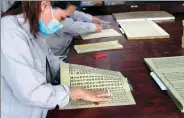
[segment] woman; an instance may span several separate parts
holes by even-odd
[[[62,23],[64,25],[62,29],[52,35],[44,35],[44,34],[40,36],[40,39],[45,39],[51,50],[54,54],[54,55],[59,56],[61,60],[66,59],[67,56],[74,36],[78,36],[79,35],[88,33],[99,32],[102,30],[102,26],[101,26],[98,24],[102,21],[96,17],[93,17],[92,15],[84,13],[85,12],[76,11],[77,7],[81,6],[79,1],[72,2],[74,1],[71,2],[67,2],[69,3],[66,9],[66,10],[69,14],[69,18],[68,16]],[[54,7],[54,3],[56,2],[52,2],[52,7]],[[61,1],[60,3],[62,5],[63,5]],[[52,40],[50,40],[48,39],[52,38]]]
[[[106,101],[110,100],[106,91],[91,92],[84,89],[75,87],[71,88],[65,85],[52,85],[51,83],[57,72],[59,68],[60,63],[58,57],[53,56],[46,44],[44,39],[40,40],[39,37],[40,32],[47,34],[52,34],[58,31],[63,27],[61,21],[67,17],[68,15],[67,11],[62,9],[58,7],[52,8],[51,2],[47,1],[28,2],[24,1],[25,2],[14,2],[23,6],[16,8],[13,4],[14,9],[10,8],[3,16],[1,19],[1,65],[1,83],[2,88],[1,95],[1,118],[45,118],[48,110],[56,107],[57,104],[61,108],[68,104],[69,100],[76,100],[80,99],[93,102]],[[67,5],[67,1],[65,4],[63,1],[63,6]]]

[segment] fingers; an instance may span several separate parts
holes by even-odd
[[[79,98],[86,101],[97,102],[107,102],[111,101],[110,96],[109,98],[110,94],[106,91],[98,91],[98,92],[86,90],[85,89],[81,89],[79,90],[83,92],[79,92],[83,94],[80,94],[81,97]]]
[[[98,25],[96,25],[96,32],[99,32],[103,29],[102,26]]]
[[[99,19],[100,18],[94,17],[93,18],[93,23],[98,23],[98,24],[102,22],[104,21]]]
[[[97,95],[96,102],[101,102],[99,101],[103,102],[107,102],[111,101],[109,92],[107,91],[99,91],[94,93],[97,94],[96,97]]]
[[[111,95],[107,92],[102,93],[96,95],[99,97],[109,97]]]
[[[100,32],[103,28],[102,25],[101,27],[100,25]]]
[[[109,98],[101,97],[97,97],[94,102],[110,102],[112,100]]]

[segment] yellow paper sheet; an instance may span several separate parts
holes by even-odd
[[[61,64],[61,83],[69,86],[72,87],[76,86],[85,88],[86,89],[93,91],[98,90],[108,90],[111,95],[112,102],[99,102],[98,105],[92,102],[90,102],[79,100],[70,102],[64,109],[72,109],[85,108],[98,107],[113,106],[126,105],[130,105],[135,104],[135,102],[130,90],[130,88],[127,79],[121,74],[119,72],[94,68],[86,66],[72,64],[68,64],[64,63],[66,64]],[[91,70],[91,74],[90,72]]]
[[[109,41],[97,43],[87,44],[78,45],[74,45],[74,49],[78,52],[77,53],[81,54],[80,53],[94,52],[97,51],[109,50],[114,49],[122,49],[123,47],[119,42],[118,44],[118,40],[114,41]]]
[[[142,39],[146,39],[163,38],[169,38],[170,36],[167,32],[162,29],[162,28],[152,21],[145,20],[142,20],[138,21],[123,21],[119,22],[119,23],[121,27],[124,31],[128,39],[129,40]]]
[[[113,29],[104,29],[106,30],[101,30],[103,31],[95,33],[85,34],[81,35],[82,39],[85,40],[99,38],[110,37],[119,36],[123,36],[115,30]]]
[[[149,58],[145,59],[145,60],[147,64],[150,68],[153,72],[154,71],[161,80],[165,85],[169,91],[171,96],[173,98],[172,96],[174,96],[174,98],[175,102],[182,112],[184,111],[184,56],[178,56],[176,57],[155,58]],[[180,105],[177,104],[179,103]]]

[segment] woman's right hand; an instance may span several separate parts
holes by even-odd
[[[103,27],[97,24],[96,25],[96,32],[101,32],[102,29],[103,31]]]
[[[87,101],[96,102],[107,102],[111,101],[110,96],[110,94],[106,91],[89,91],[85,89],[78,87],[73,87],[70,89],[71,93],[71,100],[77,100],[79,99]]]

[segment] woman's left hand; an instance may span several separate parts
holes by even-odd
[[[103,21],[96,17],[93,17],[93,18],[92,22],[95,23],[99,24],[99,23],[103,22]]]

